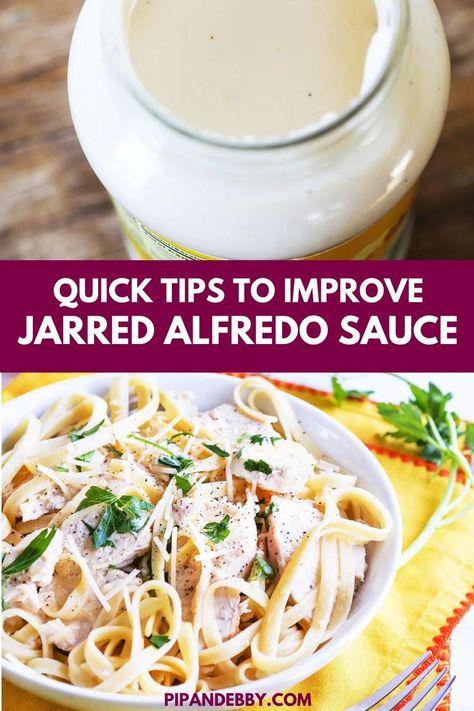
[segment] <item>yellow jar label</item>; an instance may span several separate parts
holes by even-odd
[[[373,260],[389,258],[394,247],[402,237],[414,200],[416,192],[416,187],[411,190],[387,213],[379,220],[364,231],[332,248],[299,259],[308,260]],[[131,254],[136,258],[143,260],[218,260],[221,258],[196,251],[174,242],[152,231],[129,213],[119,204],[114,202],[124,234],[127,240]]]

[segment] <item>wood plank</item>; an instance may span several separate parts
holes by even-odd
[[[66,94],[66,66],[71,34],[83,0],[56,0],[49,2],[34,0],[3,0],[0,15],[0,255],[2,259],[126,259],[126,254],[108,197],[85,160],[71,125]],[[474,3],[470,0],[439,0],[438,4],[448,32],[453,65],[453,86],[447,122],[439,145],[421,182],[415,236],[409,256],[413,258],[474,258],[474,140]]]

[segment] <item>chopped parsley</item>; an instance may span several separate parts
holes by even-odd
[[[273,568],[264,558],[257,554],[255,559],[249,580],[252,581],[263,579],[271,579],[275,578],[275,572]]]
[[[265,530],[268,531],[269,527],[268,518],[274,513],[278,512],[279,508],[275,502],[271,502],[267,508],[260,512],[256,515],[256,519],[262,519],[262,524],[260,524],[265,526]]]
[[[189,478],[189,474],[185,474],[183,477],[178,474],[174,474],[173,477],[175,481],[177,486],[183,493],[185,495],[189,493],[193,486],[193,482]]]
[[[166,644],[170,642],[170,638],[168,636],[164,635],[152,635],[148,637],[148,639],[152,645],[159,649],[162,647]]]
[[[87,523],[83,522],[88,529],[96,549],[114,545],[110,537],[114,533],[137,533],[144,527],[149,517],[148,512],[154,507],[149,503],[135,496],[126,495],[118,497],[108,490],[93,486],[88,489],[84,498],[77,509],[79,511],[98,504],[107,504],[98,525],[95,529]]]
[[[167,467],[176,469],[178,473],[182,472],[191,467],[194,463],[192,459],[186,458],[182,455],[178,454],[173,456],[172,452],[170,455],[160,456],[157,461],[157,464]]]
[[[333,391],[333,395],[337,405],[342,405],[348,398],[357,399],[359,400],[368,398],[369,396],[373,394],[373,391],[361,391],[353,389],[348,390],[344,388],[337,377],[333,376],[331,379],[331,382]]]
[[[205,525],[203,529],[203,533],[208,537],[211,542],[216,543],[222,542],[224,540],[229,536],[230,532],[229,525],[230,519],[230,515],[225,515],[220,522],[211,522]]]
[[[174,455],[171,451],[168,455],[160,456],[157,461],[157,464],[177,470],[172,475],[176,482],[177,487],[186,495],[191,490],[193,483],[190,479],[190,472],[188,470],[194,465],[194,461],[179,454]]]
[[[265,435],[255,434],[250,437],[250,443],[259,445],[270,444],[274,445],[278,441],[282,439],[280,436],[269,436]]]
[[[76,458],[77,461],[81,461],[86,463],[90,463],[95,453],[95,449],[77,457]]]
[[[71,442],[75,442],[84,438],[91,436],[97,432],[105,423],[105,418],[94,427],[91,428],[91,429],[80,432],[73,430],[69,435]]]
[[[54,466],[54,471],[62,473],[68,473],[69,471],[70,470],[66,468],[61,466],[56,466],[55,468]]]
[[[252,472],[256,471],[262,473],[266,475],[270,475],[272,473],[272,469],[268,463],[263,460],[258,460],[247,459],[244,463],[244,467],[247,471]]]
[[[213,453],[222,458],[227,458],[231,455],[230,454],[216,445],[203,443],[205,448],[206,448]]]

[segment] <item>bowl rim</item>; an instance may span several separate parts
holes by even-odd
[[[290,393],[285,392],[292,405],[318,417],[331,431],[354,446],[367,461],[384,489],[385,503],[392,518],[392,529],[388,539],[383,542],[389,550],[390,558],[384,560],[386,570],[382,583],[374,595],[373,606],[369,609],[349,616],[350,626],[344,625],[338,633],[314,653],[295,666],[249,683],[212,691],[227,694],[239,692],[272,694],[285,690],[307,678],[327,665],[358,637],[373,619],[388,595],[398,570],[402,547],[402,521],[398,498],[386,471],[365,444],[343,424],[316,406]],[[165,708],[163,697],[157,696],[103,692],[76,686],[44,676],[27,667],[2,658],[1,663],[6,679],[19,686],[40,689],[42,693],[35,691],[44,698],[48,698],[48,692],[52,692],[54,696],[65,695],[71,699],[95,701],[117,708],[129,708],[158,709]],[[119,373],[104,373],[100,372],[61,380],[30,391],[2,404],[2,447],[5,440],[31,411],[42,412],[57,392],[60,397],[65,389],[78,392],[88,390],[100,392],[101,387]],[[202,378],[233,386],[242,381],[241,377],[219,373],[197,373],[168,372],[164,373],[140,373],[139,376],[166,379],[182,376],[193,379]],[[5,439],[5,424],[13,410],[17,421]],[[47,401],[40,406],[38,400]],[[186,703],[181,706],[185,708],[190,705]],[[180,389],[179,380],[175,387]],[[174,693],[179,694],[179,686]]]

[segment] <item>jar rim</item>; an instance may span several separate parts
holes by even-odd
[[[195,129],[191,125],[175,116],[148,93],[134,70],[128,49],[126,25],[127,6],[135,0],[103,0],[102,19],[102,36],[111,63],[117,77],[141,107],[157,120],[175,132],[204,144],[211,146],[249,152],[285,148],[333,136],[340,131],[351,130],[352,122],[362,115],[373,104],[396,72],[406,43],[410,21],[409,0],[393,0],[396,11],[396,23],[392,37],[391,45],[384,63],[375,80],[370,87],[353,101],[347,110],[326,121],[308,125],[284,137],[271,137],[264,139],[224,137],[213,133]]]

